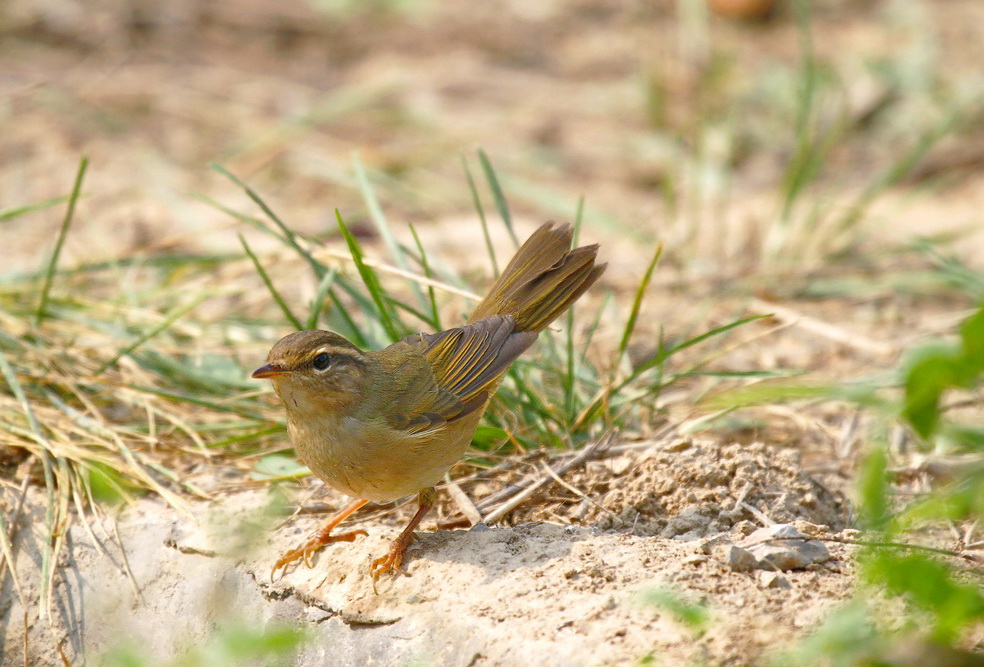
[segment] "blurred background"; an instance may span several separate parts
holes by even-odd
[[[72,507],[155,492],[171,505],[305,476],[288,451],[280,405],[250,377],[274,341],[292,329],[330,327],[369,347],[459,322],[472,306],[461,290],[483,291],[492,272],[477,201],[505,260],[512,246],[499,220],[507,200],[519,239],[547,219],[582,220],[581,242],[599,242],[609,269],[555,336],[544,335],[535,359],[516,364],[474,441],[483,456],[460,467],[471,472],[520,450],[581,447],[616,429],[627,447],[694,435],[727,445],[757,443],[755,452],[794,448],[802,469],[837,491],[857,489],[858,525],[889,536],[909,519],[887,519],[890,507],[928,496],[925,515],[940,518],[931,545],[980,550],[984,352],[984,1],[952,0],[559,0],[479,2],[459,0],[0,0],[0,487],[23,495],[29,478],[48,485],[44,526],[37,505],[38,554],[22,553],[27,569],[57,561]],[[852,567],[815,573],[763,613],[764,591],[750,578],[748,597],[725,594],[687,559],[684,576],[728,604],[716,634],[674,634],[696,661],[739,665],[807,627],[795,603],[825,609],[859,591]],[[867,559],[866,579],[922,604],[934,621],[885,605],[885,628],[904,628],[901,639],[949,641],[970,627],[969,647],[981,648],[981,580],[952,584],[947,567],[903,551],[904,557]],[[838,655],[888,655],[861,604],[832,619],[814,646],[842,648],[829,664],[943,664],[941,659],[859,662]],[[596,468],[599,495],[626,483],[629,465]],[[341,239],[336,209],[365,251]],[[487,483],[470,474],[455,479],[481,496]],[[73,181],[88,164],[73,218]],[[431,290],[419,273],[459,289]],[[957,479],[937,501],[926,490]],[[557,620],[540,607],[521,619]],[[954,453],[973,453],[969,464],[936,455]],[[751,482],[727,506],[743,505]]]
[[[366,204],[353,170],[360,163],[391,223],[432,229],[428,243],[458,245],[478,230],[463,161],[476,171],[476,149],[487,151],[517,217],[529,228],[546,218],[573,219],[583,196],[588,234],[624,257],[613,272],[640,273],[650,252],[635,256],[641,242],[664,240],[668,262],[694,275],[724,279],[764,270],[824,272],[846,259],[922,235],[962,234],[961,252],[972,257],[982,245],[974,233],[984,201],[984,103],[984,4],[959,0],[831,0],[824,2],[721,0],[475,2],[419,0],[222,0],[6,0],[0,14],[0,213],[67,196],[81,155],[92,160],[78,216],[61,261],[92,261],[149,252],[239,249],[230,227],[239,224],[203,198],[241,207],[243,192],[208,166],[218,162],[254,188],[296,230],[318,235],[335,233],[334,208],[366,236]],[[0,224],[5,270],[37,269],[49,248],[64,210],[54,207]]]

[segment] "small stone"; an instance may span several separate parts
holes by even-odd
[[[697,547],[697,551],[702,554],[709,555],[717,548],[725,546],[732,543],[730,536],[726,533],[722,533],[705,539],[700,542]]]
[[[829,551],[823,543],[815,540],[810,540],[808,536],[789,524],[776,524],[755,531],[740,543],[758,562],[761,569],[776,569],[784,571],[804,568],[812,564],[825,562],[831,558]]]
[[[830,553],[822,542],[812,541],[790,540],[782,544],[762,544],[748,550],[764,567],[771,567],[783,571],[803,569],[812,564],[824,562],[830,559]]]
[[[686,439],[681,439],[667,445],[664,449],[666,451],[675,453],[687,450],[693,446],[693,441]]]
[[[698,565],[704,563],[708,561],[708,556],[703,554],[693,554],[688,556],[683,559],[683,564],[688,565]]]
[[[698,538],[706,533],[711,519],[701,513],[701,508],[695,504],[685,508],[678,514],[669,519],[666,526],[661,532],[660,536],[666,539],[676,538],[685,541]]]
[[[773,571],[763,571],[758,573],[759,586],[764,589],[790,589],[792,584],[782,575]]]
[[[634,465],[635,461],[631,458],[627,456],[618,456],[607,460],[608,467],[612,475],[616,476],[620,476],[624,474]]]
[[[723,552],[726,563],[732,571],[739,572],[746,572],[755,569],[759,566],[758,562],[754,555],[747,550],[735,545],[730,545],[725,548]]]
[[[808,539],[809,536],[797,530],[793,525],[787,524],[775,524],[754,531],[742,541],[742,545],[748,547],[758,544],[774,540],[803,539]]]
[[[802,533],[813,536],[822,535],[829,532],[829,526],[825,525],[819,525],[808,522],[804,520],[797,520],[793,522],[793,526]]]

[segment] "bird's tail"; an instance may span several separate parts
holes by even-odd
[[[473,322],[495,315],[510,315],[516,322],[515,331],[542,331],[569,307],[593,284],[606,268],[607,264],[595,265],[598,244],[572,249],[573,231],[570,225],[548,222],[535,231],[519,249],[468,321]]]

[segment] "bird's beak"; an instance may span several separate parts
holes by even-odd
[[[278,364],[274,363],[269,363],[257,369],[252,373],[251,377],[255,379],[269,379],[289,372],[289,370]]]

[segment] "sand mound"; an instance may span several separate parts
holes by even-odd
[[[839,530],[848,523],[847,503],[842,496],[829,490],[801,469],[796,450],[774,450],[761,444],[743,445],[721,445],[682,440],[653,447],[638,454],[623,455],[588,464],[587,469],[567,475],[567,481],[591,500],[578,499],[572,492],[564,501],[557,497],[516,517],[522,520],[543,520],[549,518],[640,535],[682,539],[694,539],[726,531],[745,520],[761,526],[765,517],[778,524],[801,520]]]

